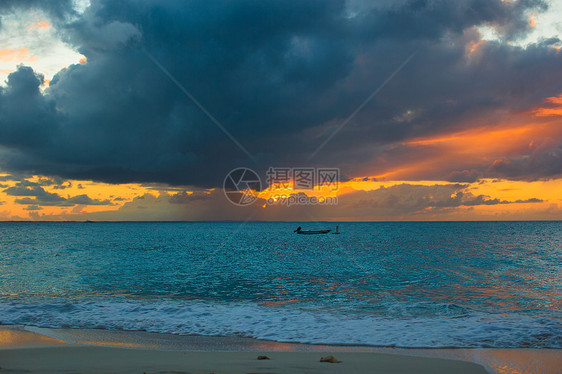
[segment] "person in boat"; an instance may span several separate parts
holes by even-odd
[[[303,229],[299,226],[296,230],[293,231],[295,232],[299,232]]]

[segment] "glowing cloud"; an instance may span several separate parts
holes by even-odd
[[[37,29],[48,29],[52,26],[51,25],[49,22],[45,20],[42,20],[26,27],[28,29],[32,29],[30,30]]]
[[[12,48],[0,49],[0,62],[22,62],[30,53],[29,48],[21,47],[17,49],[16,48]]]

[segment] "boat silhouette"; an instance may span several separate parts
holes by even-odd
[[[299,226],[294,232],[298,234],[308,235],[319,234],[326,234],[330,232],[332,230],[301,230],[303,229]]]

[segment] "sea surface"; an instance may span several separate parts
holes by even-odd
[[[297,235],[292,232],[298,226],[308,229],[334,228],[335,223],[7,223],[0,223],[0,323],[45,327],[84,328],[248,337],[284,342],[395,347],[441,347],[562,348],[562,222],[463,222],[339,223],[341,235]]]

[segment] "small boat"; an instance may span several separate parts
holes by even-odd
[[[334,234],[340,234],[339,230],[339,226],[336,226],[336,228],[335,232],[331,233]]]
[[[299,226],[294,232],[298,234],[310,235],[317,234],[326,234],[330,232],[332,230],[308,230],[306,231],[304,230]]]

